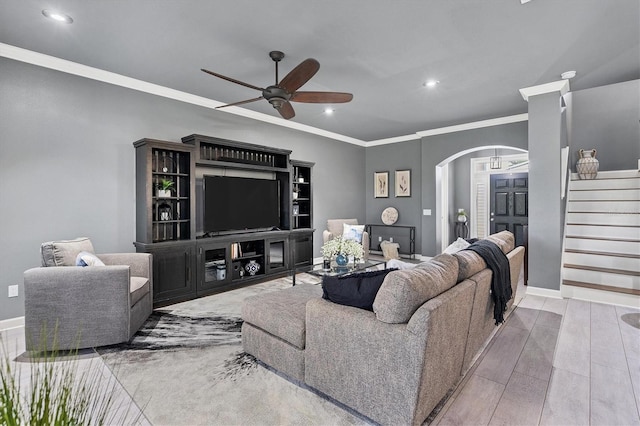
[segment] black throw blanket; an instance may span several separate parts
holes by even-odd
[[[507,302],[511,299],[512,295],[510,272],[510,266],[507,257],[497,245],[489,240],[483,239],[475,242],[465,249],[473,251],[483,258],[489,268],[493,272],[492,277],[491,289],[492,299],[494,303],[494,318],[497,325],[505,320],[503,315],[507,308]]]

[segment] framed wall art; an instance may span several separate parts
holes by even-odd
[[[386,172],[374,172],[374,198],[384,198],[388,197],[388,181],[389,173],[385,171]]]
[[[395,173],[395,197],[411,197],[410,170],[397,170]]]

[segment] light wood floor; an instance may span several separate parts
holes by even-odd
[[[571,299],[555,299],[526,295],[511,314],[431,424],[438,425],[640,425],[640,328],[640,310]]]

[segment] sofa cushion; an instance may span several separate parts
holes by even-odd
[[[490,235],[485,238],[493,242],[500,247],[503,253],[506,254],[513,250],[515,246],[515,239],[513,234],[509,231],[501,231],[501,232]]]
[[[474,252],[469,250],[464,250],[456,252],[453,256],[458,260],[459,269],[457,281],[460,282],[474,275],[487,267],[486,263],[481,256]]]
[[[387,274],[394,269],[385,269],[338,276],[324,276],[322,282],[323,294],[323,298],[338,304],[355,307],[372,311],[373,309],[372,305],[377,293]]]
[[[357,219],[328,219],[327,222],[327,229],[332,235],[334,237],[342,235],[344,224],[354,225],[358,225]]]
[[[130,303],[132,307],[140,300],[149,293],[149,279],[142,277],[130,277]]]
[[[78,254],[83,251],[91,253],[95,253],[91,242],[89,238],[83,237],[72,240],[67,240],[53,241],[42,243],[41,246],[42,266],[46,267],[55,266],[76,266],[76,259]]]
[[[297,284],[299,285],[268,293],[263,293],[245,298],[242,307],[242,320],[279,338],[300,349],[304,349],[306,336],[305,326],[306,314],[306,303],[313,298],[319,298],[323,295],[321,286],[312,284]]]
[[[378,320],[388,323],[406,323],[420,306],[432,298],[437,296],[455,285],[458,277],[458,260],[450,254],[441,254],[426,262],[420,263],[414,269],[394,271],[387,275],[373,303],[373,309]]]
[[[344,223],[343,226],[342,235],[344,239],[348,239],[353,240],[361,244],[364,230],[364,225],[355,225]]]
[[[104,262],[98,258],[95,254],[83,251],[77,255],[75,265],[83,267],[90,266],[105,266]]]

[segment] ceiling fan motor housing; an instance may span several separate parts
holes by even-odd
[[[263,97],[276,109],[280,108],[285,102],[288,102],[291,96],[287,91],[280,87],[274,85],[266,88],[262,93]]]

